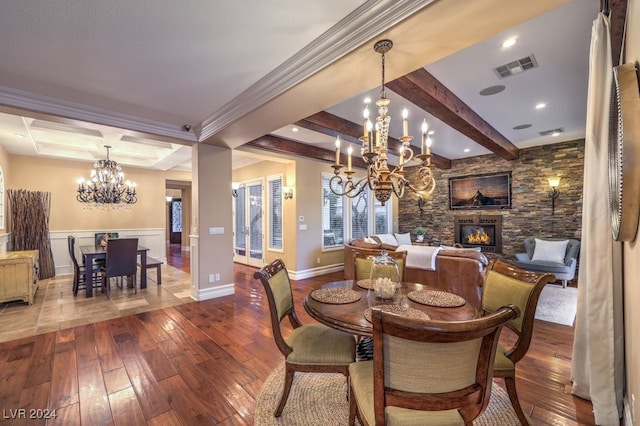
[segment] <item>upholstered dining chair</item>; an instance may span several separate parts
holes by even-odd
[[[356,280],[369,279],[371,267],[373,260],[380,254],[373,253],[369,250],[363,249],[355,249],[353,253],[354,276]],[[394,259],[398,266],[401,281],[404,280],[406,265],[406,261],[407,251],[387,251],[387,256]]]
[[[520,314],[515,306],[505,306],[490,315],[465,321],[438,321],[413,319],[373,309],[372,314],[374,353],[373,360],[353,363],[349,366],[350,382],[350,401],[349,424],[354,425],[356,416],[364,426],[397,425],[470,425],[485,409],[489,403],[492,383],[492,372],[498,338],[503,325]]]
[[[321,324],[301,324],[296,314],[291,286],[285,265],[279,258],[255,272],[254,278],[259,279],[264,287],[270,310],[270,315],[273,334],[277,346],[285,358],[285,381],[280,401],[274,413],[274,417],[279,417],[284,409],[293,381],[295,372],[341,373],[348,377],[348,365],[355,360],[355,336],[333,329]],[[282,321],[286,316],[294,329],[286,339],[281,328]]]
[[[85,270],[86,266],[84,263],[80,263],[77,259],[75,251],[75,237],[72,235],[68,235],[68,247],[69,255],[72,261],[74,273],[73,286],[73,293],[75,297],[79,290],[85,288]],[[100,284],[99,275],[100,269],[98,265],[93,264],[93,265],[88,266],[92,268],[92,286],[96,287]]]
[[[137,294],[137,284],[136,280],[137,272],[137,256],[138,238],[121,238],[117,239],[109,240],[106,249],[106,257],[104,266],[101,267],[102,277],[102,285],[107,294],[107,298],[110,298],[110,282],[112,277],[127,277],[132,284],[135,293]]]
[[[506,348],[499,344],[497,350],[493,373],[494,377],[503,378],[512,405],[522,424],[528,424],[528,420],[524,414],[519,402],[515,382],[516,364],[526,355],[532,338],[535,313],[539,297],[545,285],[556,280],[555,276],[549,273],[539,273],[531,272],[501,261],[491,260],[487,268],[483,285],[482,308],[484,314],[490,314],[497,311],[502,305],[511,304],[517,306],[521,313],[519,317],[512,320],[505,326],[518,337],[512,347]]]

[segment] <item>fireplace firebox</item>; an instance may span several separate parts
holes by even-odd
[[[455,243],[469,248],[480,247],[483,252],[498,253],[502,252],[502,215],[464,215],[464,216],[454,216],[455,233]]]

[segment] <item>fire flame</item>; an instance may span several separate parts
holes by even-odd
[[[490,241],[490,237],[489,236],[485,231],[481,229],[477,229],[475,233],[470,234],[467,238],[467,242],[471,244],[485,244],[489,242]]]

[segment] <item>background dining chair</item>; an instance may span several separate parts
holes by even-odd
[[[264,287],[269,305],[271,322],[274,338],[277,346],[285,358],[285,380],[281,399],[274,413],[274,417],[279,417],[284,409],[293,381],[295,372],[341,373],[348,377],[348,365],[355,360],[355,336],[333,329],[321,324],[308,324],[302,325],[298,318],[295,310],[291,286],[285,265],[279,258],[255,272],[254,278],[260,280]],[[285,339],[282,328],[282,321],[287,316],[294,330]]]
[[[363,248],[362,250],[356,249],[353,253],[354,276],[356,281],[364,279],[369,279],[371,267],[374,259],[380,255],[380,253],[371,251]],[[397,263],[400,274],[401,281],[404,280],[406,265],[406,261],[407,251],[388,251],[386,256],[393,258]]]
[[[100,244],[106,233],[109,235],[109,239],[115,239],[119,238],[119,233],[117,232],[101,232],[97,233],[94,233],[95,244],[96,246],[100,246]]]
[[[509,321],[506,327],[516,334],[517,339],[511,347],[506,348],[499,344],[496,353],[493,375],[504,379],[510,401],[518,417],[523,424],[529,423],[520,405],[516,389],[515,377],[516,364],[526,355],[532,338],[535,313],[539,297],[545,285],[556,280],[555,275],[531,272],[501,261],[492,260],[487,267],[483,286],[482,309],[485,314],[496,312],[502,305],[511,304],[517,306],[521,313],[520,317]]]
[[[356,281],[370,278],[371,267],[375,258],[382,254],[378,251],[374,252],[366,249],[354,249],[353,252],[354,277]],[[358,360],[371,360],[373,356],[373,347],[372,338],[368,336],[358,337],[357,347],[356,345]],[[393,258],[398,266],[398,270],[400,274],[400,281],[404,280],[406,265],[406,261],[407,251],[385,251],[387,252],[387,256]]]
[[[362,426],[393,425],[428,425],[471,424],[485,409],[489,403],[492,384],[492,371],[498,339],[502,326],[520,314],[515,306],[505,306],[493,314],[465,321],[441,321],[419,320],[386,313],[380,310],[372,310],[374,353],[373,360],[353,363],[349,366],[350,382],[350,401],[349,424],[354,426],[356,414]]]
[[[137,284],[136,280],[137,270],[137,256],[138,238],[117,238],[109,241],[106,248],[106,255],[105,264],[102,268],[102,284],[103,288],[107,293],[107,298],[110,298],[110,279],[114,277],[126,277],[132,284],[135,293],[137,294]]]
[[[75,251],[75,237],[72,235],[68,235],[68,249],[70,257],[72,261],[74,273],[73,286],[73,293],[75,297],[79,290],[85,288],[85,270],[86,266],[83,261],[82,263],[78,262]],[[98,265],[94,264],[89,266],[92,268],[92,284],[95,289],[100,284],[99,275],[100,269]]]

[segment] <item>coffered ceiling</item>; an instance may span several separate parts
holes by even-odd
[[[330,162],[335,136],[357,144],[364,96],[378,99],[381,74],[380,57],[372,48],[379,38],[392,38],[395,47],[386,55],[387,94],[391,100],[391,137],[400,137],[400,110],[406,106],[410,112],[410,132],[417,136],[422,119],[426,119],[433,133],[436,166],[446,168],[450,160],[494,152],[504,158],[517,158],[519,148],[584,138],[590,31],[600,5],[598,0],[541,0],[533,3],[504,0],[445,1],[277,0],[266,2],[214,2],[199,0],[184,2],[157,2],[150,0],[95,2],[52,0],[40,3],[5,0],[0,5],[0,142],[12,154],[35,155],[91,161],[106,156],[104,145],[113,146],[110,157],[125,165],[166,170],[189,170],[192,143],[208,143],[234,148],[234,168],[247,165],[271,151],[326,158]],[[508,49],[501,46],[507,38],[516,38],[516,44]],[[510,69],[512,74],[503,78],[495,68]]]

